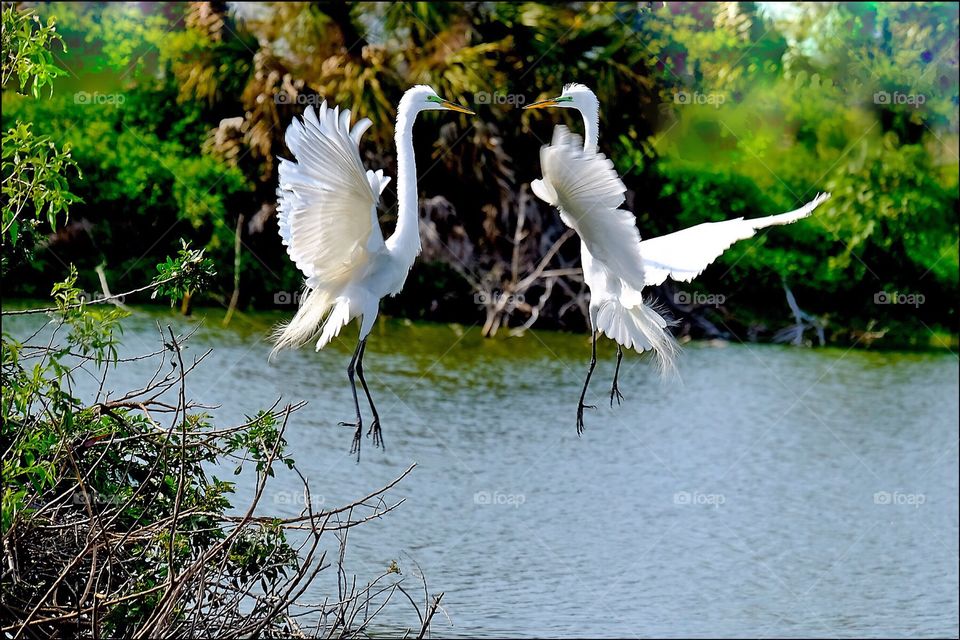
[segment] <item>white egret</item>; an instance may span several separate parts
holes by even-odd
[[[582,114],[585,130],[585,142],[562,125],[556,127],[551,144],[541,148],[542,180],[534,180],[531,187],[537,196],[560,210],[561,220],[580,235],[584,279],[590,291],[589,318],[592,342],[592,356],[577,408],[577,432],[583,432],[583,416],[585,395],[596,364],[596,344],[598,331],[618,343],[616,367],[609,402],[623,400],[617,382],[624,347],[640,351],[653,350],[663,371],[673,368],[677,347],[667,328],[669,322],[641,296],[643,287],[662,284],[668,277],[681,282],[690,282],[736,241],[752,237],[760,228],[790,223],[807,216],[830,195],[822,194],[795,211],[756,219],[741,218],[702,224],[663,236],[641,241],[634,214],[620,208],[626,189],[609,159],[598,151],[599,129],[599,100],[590,89],[580,84],[567,84],[560,96],[526,105],[525,110],[552,107],[577,109]]]
[[[295,120],[286,131],[285,143],[297,161],[281,159],[279,167],[278,206],[279,231],[290,258],[304,274],[306,290],[293,320],[277,329],[272,357],[279,349],[297,347],[315,339],[317,352],[324,347],[353,319],[360,318],[359,341],[347,369],[356,411],[356,422],[339,424],[356,428],[350,453],[360,451],[362,420],[355,378],[359,378],[373,416],[367,435],[372,435],[375,446],[383,445],[380,420],[363,373],[362,362],[367,338],[377,317],[380,299],[401,292],[409,271],[421,249],[418,224],[418,190],[412,134],[417,113],[429,110],[448,110],[474,115],[470,110],[439,97],[431,87],[420,85],[406,91],[399,104],[396,124],[398,217],[395,233],[385,240],[378,222],[377,209],[381,194],[390,179],[381,171],[365,171],[359,151],[360,136],[373,124],[366,117],[350,127],[350,111],[327,107],[325,101],[318,110],[307,107],[302,121]]]

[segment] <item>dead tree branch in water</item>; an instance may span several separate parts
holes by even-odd
[[[425,216],[420,220],[424,247],[424,259],[437,261],[448,265],[464,278],[474,292],[474,298],[485,314],[482,333],[485,337],[495,336],[501,328],[509,327],[514,316],[525,318],[511,333],[521,332],[535,323],[555,292],[555,286],[565,278],[574,279],[583,277],[580,267],[563,261],[560,252],[574,233],[571,229],[545,226],[539,206],[530,195],[528,186],[524,185],[516,202],[504,201],[499,209],[491,205],[485,206],[484,240],[476,246],[456,218],[452,203],[439,196],[423,202]],[[561,295],[574,294],[572,288],[565,286],[560,290]],[[575,304],[573,308],[579,309],[586,318],[586,305]],[[570,309],[569,300],[559,302],[565,312]],[[501,245],[508,245],[509,251],[501,250]]]
[[[236,309],[239,300],[240,292],[241,249],[242,245],[242,235],[244,220],[244,216],[241,212],[238,217],[235,234],[234,261],[234,272],[233,289],[228,308],[222,323],[224,327],[228,325]]]
[[[824,323],[818,318],[802,310],[799,306],[793,293],[784,279],[782,284],[788,304],[795,318],[795,323],[778,331],[772,338],[774,342],[783,343],[789,342],[796,346],[804,345],[804,334],[809,328],[815,331],[820,347],[825,345]]]

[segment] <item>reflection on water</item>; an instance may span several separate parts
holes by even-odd
[[[275,316],[241,316],[225,331],[218,315],[187,320],[143,312],[125,322],[125,350],[150,351],[157,345],[156,321],[203,325],[191,342],[194,354],[214,346],[210,360],[193,376],[192,397],[219,405],[217,423],[235,422],[278,399],[310,401],[291,421],[286,438],[318,501],[333,507],[392,480],[413,460],[420,464],[395,492],[408,502],[381,521],[353,530],[347,565],[363,579],[378,575],[395,558],[413,583],[414,559],[426,574],[431,592],[442,591],[452,626],[438,614],[436,636],[566,635],[767,636],[954,635],[958,634],[958,369],[951,354],[902,354],[763,346],[687,346],[681,359],[682,384],[660,385],[649,364],[628,355],[620,376],[626,404],[611,411],[608,396],[615,351],[606,343],[592,386],[593,404],[583,438],[575,437],[575,406],[589,351],[587,337],[536,331],[521,339],[483,340],[476,329],[383,321],[373,330],[364,368],[381,414],[387,451],[374,450],[366,440],[360,465],[348,455],[351,432],[335,424],[352,416],[352,400],[344,371],[354,344],[349,337],[323,352],[291,352],[268,366],[266,336]],[[290,475],[280,475],[263,509],[283,516],[300,510],[283,497],[298,486]],[[324,573],[307,599],[319,600],[335,589],[335,576]],[[409,611],[398,605],[380,622],[413,625]],[[3,329],[24,334],[37,320],[17,318]],[[153,374],[147,365],[121,384],[132,386]],[[241,486],[237,504],[250,494]]]

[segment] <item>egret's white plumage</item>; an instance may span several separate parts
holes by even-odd
[[[383,296],[399,294],[420,248],[415,160],[412,142],[413,126],[417,113],[426,110],[450,110],[473,114],[468,110],[439,97],[431,87],[420,85],[407,90],[399,104],[395,138],[398,152],[398,219],[395,233],[385,240],[376,215],[380,197],[390,180],[382,171],[365,171],[359,151],[361,136],[373,123],[364,118],[351,127],[351,111],[328,107],[325,102],[317,110],[307,107],[302,121],[293,121],[286,133],[286,145],[297,160],[279,160],[278,210],[279,233],[291,259],[304,274],[306,290],[295,317],[276,331],[274,353],[283,348],[297,347],[316,339],[316,350],[322,349],[353,319],[360,318],[359,344],[348,369],[357,412],[354,446],[358,453],[361,419],[354,377],[357,372],[373,413],[371,432],[380,444],[379,419],[362,372],[363,351]]]
[[[809,216],[817,206],[829,198],[829,194],[824,193],[794,211],[755,219],[740,218],[716,222],[704,223],[666,235],[645,240],[640,243],[640,251],[645,270],[645,285],[652,286],[662,284],[668,277],[678,282],[689,282],[699,275],[725,251],[737,241],[750,238],[760,229],[771,226],[787,224]]]
[[[595,364],[596,333],[604,334],[618,343],[617,374],[622,356],[621,346],[639,351],[653,350],[664,373],[673,368],[677,347],[668,329],[669,321],[641,296],[644,286],[659,285],[668,278],[685,282],[692,280],[736,241],[752,237],[760,228],[790,223],[810,215],[817,206],[830,197],[824,193],[795,211],[756,219],[738,219],[702,224],[657,238],[641,240],[634,215],[620,208],[626,189],[609,159],[598,151],[599,127],[599,102],[591,90],[580,84],[565,85],[561,96],[530,104],[525,109],[550,107],[575,108],[582,114],[585,130],[585,142],[562,125],[556,127],[551,143],[540,150],[543,179],[532,182],[532,189],[537,196],[560,210],[561,219],[580,235],[584,279],[591,292],[589,312],[593,342],[593,354],[578,408],[578,433],[583,427],[584,396]],[[620,398],[615,374],[610,403]]]
[[[643,265],[639,255],[640,237],[633,214],[618,207],[624,202],[625,188],[609,159],[597,154],[584,151],[582,139],[561,125],[556,127],[551,145],[543,146],[540,156],[544,179],[532,181],[532,189],[537,196],[560,209],[561,220],[579,234],[583,244],[594,258],[614,271],[625,282],[639,289],[644,283]]]
[[[365,118],[350,129],[350,110],[329,109],[324,101],[318,110],[307,107],[302,121],[294,121],[287,130],[285,138],[288,148],[299,161],[279,160],[278,219],[280,235],[291,259],[304,274],[306,289],[296,316],[277,333],[274,353],[283,348],[299,346],[319,335],[317,350],[324,347],[350,319],[367,311],[355,303],[350,310],[349,287],[370,264],[372,258],[384,253],[385,245],[376,212],[381,192],[389,181],[382,172],[364,171],[359,153],[359,140],[372,123]]]
[[[559,209],[562,221],[576,231],[581,239],[581,255],[585,281],[591,292],[589,311],[591,327],[627,348],[633,348],[640,352],[652,349],[664,371],[672,368],[677,346],[666,328],[667,320],[644,300],[641,293],[647,278],[641,252],[642,243],[634,214],[618,207],[624,202],[625,187],[617,174],[611,161],[601,154],[584,150],[583,140],[561,125],[555,128],[552,142],[541,149],[543,179],[532,182],[533,193]]]

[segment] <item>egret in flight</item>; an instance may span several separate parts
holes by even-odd
[[[302,121],[294,120],[287,130],[284,141],[296,160],[279,160],[278,207],[279,233],[291,259],[304,274],[306,289],[295,317],[276,331],[273,355],[280,349],[298,347],[315,339],[317,352],[324,347],[353,319],[360,318],[359,341],[347,368],[356,411],[355,422],[339,424],[356,428],[350,453],[360,453],[362,419],[355,378],[356,374],[369,403],[372,419],[367,435],[372,434],[374,445],[383,445],[380,420],[363,373],[362,363],[367,338],[377,317],[380,299],[401,292],[409,271],[421,249],[418,224],[418,192],[412,134],[417,113],[429,110],[447,110],[474,115],[470,110],[442,98],[430,87],[421,85],[407,90],[400,101],[396,120],[398,220],[394,234],[385,240],[378,222],[377,209],[380,197],[390,179],[380,171],[365,170],[359,152],[360,137],[373,124],[366,117],[350,127],[350,111],[327,107],[325,101],[317,111],[308,106]]]
[[[807,216],[830,195],[822,194],[795,211],[756,219],[741,218],[702,224],[663,236],[642,241],[632,213],[620,208],[626,189],[609,159],[598,151],[599,127],[599,100],[590,89],[580,84],[567,84],[560,96],[526,105],[525,110],[552,107],[577,109],[583,118],[585,138],[583,142],[563,125],[556,126],[551,144],[543,146],[540,153],[543,177],[532,182],[532,189],[538,197],[559,209],[562,221],[580,235],[583,278],[590,291],[589,318],[592,343],[591,359],[577,408],[577,433],[583,433],[583,409],[595,407],[583,404],[596,362],[596,344],[598,331],[618,344],[616,367],[609,402],[622,400],[617,381],[624,348],[654,352],[662,371],[673,369],[677,346],[667,328],[669,322],[641,296],[643,287],[662,284],[668,277],[681,282],[690,282],[736,241],[752,237],[760,228],[790,223]]]

